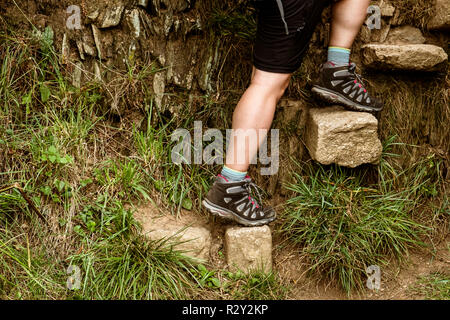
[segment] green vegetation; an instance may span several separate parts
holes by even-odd
[[[448,274],[438,273],[434,273],[427,276],[421,277],[415,285],[410,288],[411,292],[419,295],[425,299],[430,300],[450,300],[450,277]]]
[[[409,248],[423,246],[422,237],[432,230],[416,220],[415,214],[426,200],[437,195],[440,186],[434,182],[439,173],[439,163],[419,163],[415,166],[401,171],[387,161],[394,156],[390,151],[394,144],[391,138],[384,146],[384,157],[376,173],[372,172],[372,167],[361,170],[350,170],[335,166],[328,168],[319,165],[303,164],[300,173],[294,173],[295,182],[287,185],[287,189],[292,192],[292,197],[287,201],[284,222],[280,231],[290,240],[301,245],[310,262],[309,270],[318,276],[337,281],[349,294],[353,288],[364,289],[367,277],[366,268],[371,265],[386,266],[392,256],[401,260],[407,255]],[[443,202],[444,211],[448,216],[448,206]]]
[[[270,279],[239,276],[226,278],[226,285],[234,288],[224,294],[224,286],[217,277],[224,278],[221,272],[194,265],[191,260],[180,253],[163,247],[164,242],[149,241],[139,236],[139,227],[133,217],[133,206],[143,201],[154,201],[177,212],[180,208],[195,209],[201,203],[201,194],[205,192],[209,184],[210,171],[198,166],[175,165],[170,162],[170,132],[178,126],[153,109],[151,95],[145,98],[146,131],[133,126],[124,129],[115,119],[115,115],[103,105],[109,94],[100,84],[92,83],[80,89],[73,87],[68,80],[61,76],[61,66],[52,46],[52,32],[48,28],[46,33],[36,33],[28,39],[1,34],[0,51],[3,58],[0,74],[0,145],[0,299],[176,299],[202,297],[274,298],[271,293],[278,285],[278,279],[273,274]],[[149,77],[158,70],[134,66],[123,76],[124,86],[136,90],[130,83]],[[68,290],[66,283],[70,275],[67,271],[70,265],[80,267],[80,289]],[[183,126],[192,126],[192,116]],[[45,218],[46,223],[40,220],[37,212]],[[24,195],[33,203],[31,207]]]
[[[247,80],[250,67],[234,61],[249,61],[249,42],[254,37],[255,25],[254,14],[245,1],[233,8],[214,11],[210,21],[223,53],[216,94],[200,96],[185,92],[180,88],[167,88],[173,103],[183,106],[178,118],[154,107],[151,89],[152,77],[161,70],[147,60],[141,66],[130,56],[126,72],[114,70],[115,78],[111,88],[106,83],[88,82],[81,88],[74,87],[66,76],[73,73],[75,65],[63,65],[53,46],[53,31],[49,28],[29,34],[0,33],[0,149],[0,299],[259,299],[285,299],[290,289],[276,272],[233,273],[194,263],[180,253],[163,247],[164,242],[149,241],[139,236],[139,226],[133,218],[134,206],[151,201],[177,215],[183,208],[199,215],[201,200],[209,186],[214,167],[205,165],[175,165],[170,161],[171,134],[176,127],[193,128],[194,119],[212,127],[228,127],[236,100]],[[449,203],[446,188],[448,173],[448,103],[440,79],[422,84],[404,81],[393,82],[391,76],[374,79],[390,107],[383,117],[382,135],[386,140],[381,166],[347,169],[302,163],[293,174],[295,181],[287,186],[286,211],[274,227],[279,237],[294,242],[308,258],[312,275],[338,282],[347,292],[364,288],[365,268],[372,264],[385,265],[392,257],[402,261],[411,247],[423,247],[427,238],[448,233]],[[304,84],[310,81],[320,55],[305,58],[305,65],[288,91],[291,96],[308,98]],[[428,298],[448,298],[448,282],[443,275],[435,275],[420,282],[418,289]],[[71,291],[67,287],[69,265],[79,266],[81,273],[80,289]],[[445,149],[430,149],[412,144],[431,142]],[[402,144],[387,138],[395,132]],[[436,124],[435,128],[426,126],[428,122]]]
[[[230,292],[233,299],[259,300],[270,299],[272,300],[277,299],[284,299],[290,289],[279,282],[277,273],[271,272],[267,273],[267,272],[255,270],[255,271],[245,274],[241,272],[231,273],[227,273],[227,275],[231,281],[228,285],[228,291]]]

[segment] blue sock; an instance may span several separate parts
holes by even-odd
[[[348,65],[350,61],[350,56],[351,50],[346,48],[336,47],[329,47],[328,50],[328,61],[340,66],[344,65]]]
[[[235,182],[244,180],[247,174],[247,172],[242,172],[231,169],[225,166],[224,166],[221,172],[221,174],[226,180]]]

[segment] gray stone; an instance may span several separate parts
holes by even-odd
[[[428,29],[433,30],[450,30],[450,0],[436,0],[435,14],[429,22],[428,25]]]
[[[81,87],[81,81],[83,70],[83,63],[80,61],[76,63],[74,67],[72,83],[74,87],[79,88]]]
[[[141,222],[142,228],[142,232],[145,236],[154,241],[167,240],[165,244],[166,247],[172,247],[176,250],[182,251],[184,255],[196,259],[200,262],[205,262],[209,259],[211,244],[211,233],[206,227],[190,222],[180,220],[169,214],[163,215],[157,215],[148,210],[139,210],[135,215],[137,221]]]
[[[388,35],[384,43],[385,44],[394,44],[398,45],[405,44],[424,44],[426,40],[421,31],[417,28],[410,26],[403,26],[395,28],[390,30]]]
[[[378,121],[374,116],[368,113],[347,111],[340,107],[329,107],[327,108],[316,108],[310,109],[306,127],[306,146],[312,158],[320,163],[325,165],[334,164],[353,168],[363,164],[376,164],[380,161],[382,150],[382,145],[377,135]]]
[[[380,1],[379,6],[381,10],[381,15],[384,17],[393,17],[395,12],[396,8],[393,6],[387,1],[381,0],[381,3]]]
[[[272,267],[272,240],[271,231],[268,226],[263,226],[259,227],[230,227],[226,230],[225,237],[225,241],[227,261],[228,265],[231,270],[239,269],[248,272],[252,270],[263,270],[266,272],[270,271]]]
[[[80,60],[85,60],[84,50],[83,45],[83,43],[81,39],[79,39],[75,41],[77,42],[76,43],[80,58],[82,59]]]
[[[97,7],[98,8],[94,8],[96,9],[92,11],[87,13],[87,17],[93,21],[94,21],[99,17],[100,13],[100,9]]]
[[[134,9],[126,12],[127,20],[135,38],[139,38],[141,34],[141,23],[139,15],[139,11],[138,9]]]
[[[82,37],[82,42],[84,53],[85,53],[90,56],[95,57],[97,54],[95,46],[95,43],[92,34],[88,32],[85,32]]]
[[[94,77],[95,81],[100,82],[102,81],[101,70],[98,62],[96,60],[94,63]]]
[[[100,28],[107,28],[116,26],[120,23],[125,6],[120,0],[116,5],[111,5],[106,8],[103,17],[102,21],[100,25]]]
[[[66,64],[69,62],[70,56],[70,47],[68,41],[67,35],[68,34],[64,33],[62,42],[61,53],[61,62],[62,64]]]
[[[153,89],[155,96],[155,102],[157,107],[161,109],[163,108],[162,104],[163,96],[164,98],[165,88],[166,74],[164,71],[160,71],[154,75],[153,84]]]
[[[95,44],[97,49],[98,56],[101,60],[103,56],[102,44],[101,39],[101,32],[93,23],[91,26]]]
[[[401,45],[381,44],[369,44],[362,46],[362,60],[365,66],[373,68],[388,70],[399,70],[422,71],[434,71],[438,69],[443,62],[447,61],[448,56],[442,48],[434,45],[422,44]]]

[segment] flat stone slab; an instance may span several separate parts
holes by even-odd
[[[428,29],[435,30],[450,30],[450,0],[436,0],[436,7],[435,14],[431,19],[428,24]]]
[[[136,220],[140,222],[142,226],[142,233],[151,240],[157,241],[163,239],[167,239],[167,246],[173,246],[173,249],[181,251],[185,255],[195,259],[201,262],[205,262],[209,260],[211,244],[211,233],[209,229],[190,219],[183,218],[179,219],[169,214],[161,215],[156,214],[151,208],[145,209],[140,209],[135,214]]]
[[[420,29],[410,26],[406,25],[391,29],[390,30],[384,43],[385,44],[401,45],[418,44],[425,44],[426,40],[422,33]]]
[[[239,227],[235,226],[227,228],[225,235],[225,243],[227,263],[231,270],[236,270],[238,269],[247,272],[254,270],[264,270],[266,273],[272,269],[272,237],[270,228],[268,226],[254,227]]]
[[[435,71],[439,69],[440,64],[448,60],[448,56],[444,49],[438,46],[427,44],[411,44],[405,45],[383,44],[372,44],[374,43],[362,46],[362,60],[364,65],[368,67],[387,70],[423,71]]]
[[[317,108],[310,109],[306,127],[306,146],[312,158],[320,163],[325,165],[334,164],[353,168],[363,164],[378,164],[380,160],[382,152],[382,144],[378,137],[378,121],[373,115],[368,113],[348,111],[340,107]]]

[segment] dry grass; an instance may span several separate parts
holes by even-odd
[[[396,7],[398,14],[396,15],[395,24],[400,25],[412,25],[425,30],[427,24],[431,17],[435,14],[434,9],[435,0],[391,0],[392,4]]]
[[[186,112],[175,117],[159,112],[152,106],[151,77],[158,70],[147,60],[144,66],[130,60],[126,71],[109,70],[116,75],[110,83],[90,83],[77,90],[62,75],[71,71],[62,69],[54,52],[43,50],[41,39],[33,39],[26,35],[2,36],[0,50],[3,60],[0,79],[0,96],[3,103],[0,109],[0,186],[18,183],[24,188],[50,223],[49,227],[42,225],[17,191],[0,193],[1,262],[0,267],[0,298],[66,298],[72,295],[65,289],[66,267],[74,259],[82,265],[89,265],[89,259],[99,259],[109,268],[95,284],[102,286],[110,279],[119,257],[124,257],[138,267],[147,261],[138,255],[149,250],[139,239],[132,249],[133,256],[123,251],[105,252],[102,242],[119,232],[133,234],[135,225],[124,205],[148,200],[147,193],[160,204],[172,208],[191,206],[195,212],[209,184],[209,177],[216,168],[208,166],[174,166],[169,164],[167,152],[170,148],[169,133],[179,126],[191,128],[194,119],[219,128],[228,127],[236,101],[248,83],[251,67],[251,32],[236,37],[226,33],[219,43],[212,41],[222,52],[215,96],[192,93],[190,103],[187,98],[189,93],[175,88],[168,88]],[[422,146],[401,154],[410,161],[403,165],[410,166],[430,160],[432,164],[442,163],[433,179],[448,180],[449,122],[448,74],[443,87],[442,78],[417,78],[370,75],[370,81],[378,93],[384,96],[388,106],[382,118],[382,135],[384,139],[396,133],[400,142]],[[271,277],[257,276],[238,279],[244,290],[231,281],[231,286],[238,288],[230,297],[283,297],[277,293],[277,280]],[[291,98],[311,100],[306,85],[312,80],[320,55],[307,59],[286,96]],[[203,296],[203,288],[198,289],[196,280],[185,276],[186,268],[176,267],[185,260],[177,256],[160,254],[170,260],[174,277],[182,271],[182,282],[194,287],[193,294],[190,290],[173,291],[166,296],[180,297],[186,295]],[[445,229],[448,218],[443,211],[443,190],[439,189],[433,204],[440,210],[434,210],[428,202],[423,203],[423,211],[430,214],[430,220]],[[233,8],[240,14],[245,13],[246,2],[235,0]],[[49,155],[54,156],[51,146],[56,147],[59,161],[48,161]],[[405,10],[419,10],[411,5],[414,1],[404,1]],[[137,276],[144,284],[146,269],[141,268]],[[105,297],[117,297],[116,293],[103,288]],[[221,297],[214,288],[206,293],[213,297]],[[418,15],[411,23],[418,24],[426,17]],[[322,52],[317,39],[312,52]],[[265,288],[263,293],[252,291],[253,286]],[[214,3],[214,8],[224,7],[224,2]],[[132,126],[142,121],[142,131]],[[236,15],[234,21],[250,22]],[[118,241],[117,246],[128,243],[125,238]],[[104,218],[108,218],[113,227],[104,224]],[[86,292],[86,297],[94,297],[94,292]],[[47,88],[51,95],[43,100]],[[64,163],[65,155],[73,160]],[[168,292],[160,288],[162,297]],[[124,275],[130,271],[124,267]]]

